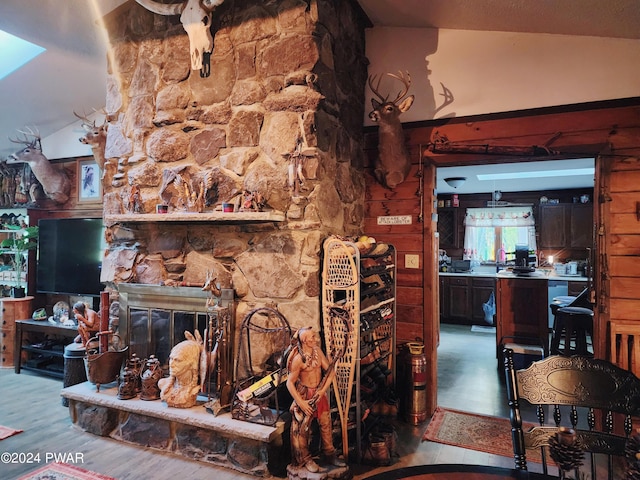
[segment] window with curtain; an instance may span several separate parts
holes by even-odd
[[[520,207],[468,208],[465,215],[464,258],[479,262],[503,262],[514,257],[507,258],[507,254],[516,251],[516,245],[527,245],[530,250],[537,250],[535,230],[535,223],[531,206]]]

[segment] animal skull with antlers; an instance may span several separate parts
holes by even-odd
[[[369,114],[370,119],[379,124],[379,139],[378,154],[374,171],[376,178],[383,186],[392,189],[404,181],[409,173],[411,165],[409,154],[405,144],[402,126],[399,119],[400,114],[409,110],[414,100],[414,95],[406,97],[411,83],[411,79],[409,73],[398,72],[398,75],[390,73],[385,74],[402,82],[404,86],[393,101],[388,101],[388,96],[382,96],[379,92],[380,83],[382,76],[378,79],[376,86],[372,86],[377,76],[368,76],[368,86],[379,99],[371,98],[373,109]]]
[[[203,59],[205,54],[210,54],[213,49],[213,40],[210,29],[213,10],[224,2],[224,0],[186,0],[179,3],[169,4],[161,3],[155,0],[136,0],[136,2],[151,12],[161,15],[180,15],[180,20],[189,37],[190,45],[190,50],[191,66],[193,70],[201,70],[201,76],[208,76],[208,64],[203,69]]]

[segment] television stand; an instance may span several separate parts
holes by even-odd
[[[64,375],[64,347],[73,341],[77,335],[77,328],[53,324],[46,320],[42,321],[30,320],[16,320],[14,359],[15,373],[19,374],[22,369],[36,372],[40,374],[62,379]],[[27,334],[31,343],[24,345],[23,340],[25,332]],[[23,352],[27,360],[22,362]]]

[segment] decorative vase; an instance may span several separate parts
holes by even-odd
[[[14,298],[24,298],[25,296],[25,288],[23,287],[12,287],[11,290],[11,297]]]

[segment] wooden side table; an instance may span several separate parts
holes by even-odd
[[[33,295],[22,298],[0,297],[0,322],[1,326],[0,343],[0,367],[13,367],[15,354],[14,350],[15,338],[15,321],[21,319],[29,319],[32,315],[32,305]]]

